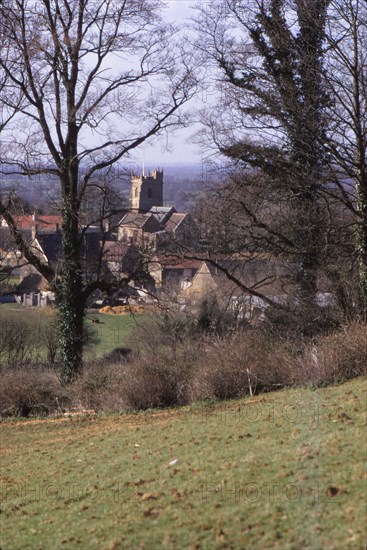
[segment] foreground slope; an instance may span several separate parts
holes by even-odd
[[[66,549],[205,548],[354,549],[365,548],[366,536],[365,524],[367,484],[365,469],[366,453],[366,380],[357,379],[339,386],[313,390],[290,390],[212,405],[120,416],[89,416],[49,420],[7,421],[1,425],[1,546],[2,550],[23,549]]]

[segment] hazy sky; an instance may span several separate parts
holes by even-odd
[[[147,164],[151,165],[158,164],[162,166],[175,162],[200,162],[201,158],[201,154],[197,146],[192,144],[190,137],[194,132],[196,128],[189,128],[174,132],[176,134],[169,138],[170,146],[170,151],[165,150],[165,142],[157,143],[153,141],[151,145],[146,145],[139,149],[138,157]],[[194,15],[193,5],[200,3],[200,0],[166,0],[166,7],[164,16],[167,21],[174,22],[181,24],[189,23],[188,19]]]
[[[181,21],[181,22],[191,15],[193,12],[192,6],[201,2],[190,0],[166,0],[166,18],[170,20],[174,20],[175,19]]]

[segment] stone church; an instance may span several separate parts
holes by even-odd
[[[132,176],[130,200],[130,210],[137,210],[141,212],[146,212],[155,206],[163,207],[163,170],[157,169],[145,176],[143,173],[141,176]]]
[[[144,173],[139,176],[133,175],[131,180],[130,205],[129,210],[120,221],[118,227],[118,241],[135,244],[141,246],[148,246],[154,250],[163,250],[172,242],[188,243],[193,229],[193,224],[188,213],[178,213],[173,206],[164,206],[163,196],[164,174],[163,170],[157,169],[145,175]]]

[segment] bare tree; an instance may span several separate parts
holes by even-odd
[[[5,102],[0,102],[0,134],[11,121],[14,117],[17,111],[21,106],[22,102],[22,94],[20,90],[14,90],[10,80],[6,71],[0,68],[0,98],[10,95],[12,95],[12,103],[10,106]],[[10,70],[13,62],[10,54],[9,43],[6,39],[6,31],[5,33],[6,19],[4,16],[4,10],[9,8],[9,1],[4,1],[1,7],[0,18],[0,32],[2,39],[0,46],[0,55],[9,65]]]
[[[161,0],[44,0],[15,0],[1,3],[0,12],[4,45],[1,49],[0,67],[7,83],[9,93],[2,92],[0,102],[13,116],[3,130],[0,161],[13,168],[13,172],[28,175],[49,175],[60,182],[62,225],[62,274],[41,262],[24,241],[4,200],[0,205],[0,212],[13,232],[17,245],[25,257],[49,282],[56,292],[59,305],[63,382],[71,382],[82,367],[84,303],[89,294],[105,283],[99,278],[85,286],[81,267],[79,217],[82,201],[94,177],[128,155],[148,139],[183,122],[177,110],[192,96],[195,84],[191,71],[184,59],[184,53],[170,40],[175,29],[160,20]]]
[[[358,263],[360,306],[362,317],[367,321],[367,4],[359,0],[332,0],[328,19],[327,34],[328,53],[325,68],[325,77],[333,103],[330,110],[331,126],[328,138],[328,143],[332,161],[334,189],[329,189],[329,195],[340,200],[353,216],[355,225],[355,246]]]

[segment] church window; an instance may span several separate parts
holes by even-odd
[[[148,195],[147,193],[148,198],[152,198],[152,190],[150,187],[148,190]]]

